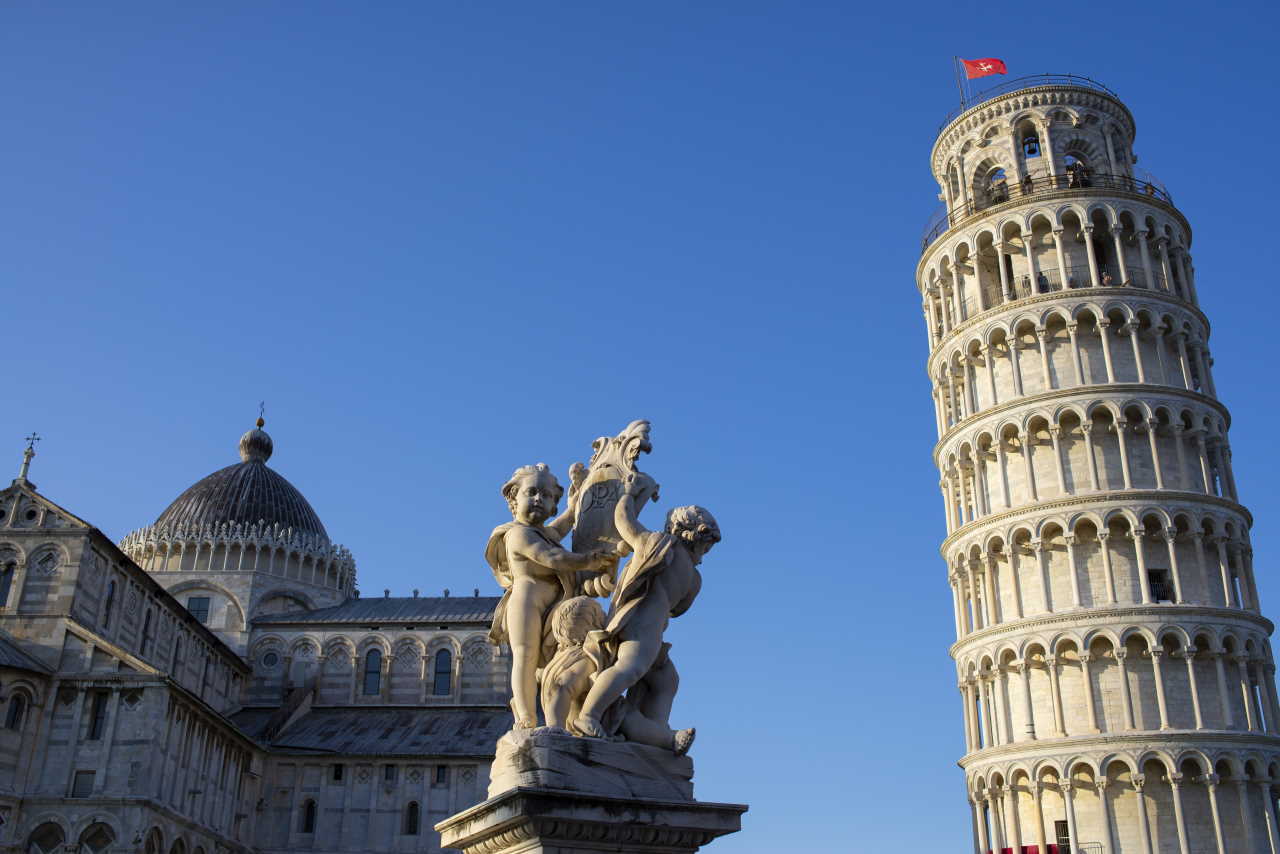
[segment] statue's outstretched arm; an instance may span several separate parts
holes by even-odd
[[[587,471],[581,462],[572,464],[569,472],[570,484],[565,510],[558,516],[546,524],[545,528],[551,529],[560,540],[569,533],[576,521],[578,505],[578,494],[586,477]]]
[[[557,571],[590,571],[598,569],[610,559],[608,555],[598,552],[579,554],[548,543],[540,537],[532,536],[519,536],[511,545],[516,553],[538,565]]]
[[[626,491],[615,506],[615,525],[622,538],[632,550],[638,549],[643,535],[649,531],[638,522],[635,506],[635,493],[633,489],[633,483],[628,483]]]

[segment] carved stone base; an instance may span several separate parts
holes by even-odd
[[[461,850],[465,854],[691,854],[717,837],[738,831],[746,805],[599,796],[582,792],[520,787],[507,791],[435,825],[444,848]]]
[[[613,797],[693,801],[693,762],[688,756],[677,757],[671,751],[634,743],[575,737],[563,730],[543,727],[529,730],[511,730],[498,741],[488,791],[490,798],[514,787],[569,790]]]

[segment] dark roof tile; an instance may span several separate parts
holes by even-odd
[[[372,624],[387,623],[489,623],[499,602],[499,597],[467,597],[397,597],[355,598],[336,606],[306,611],[294,611],[258,616],[253,621],[254,625],[290,625],[338,623]]]

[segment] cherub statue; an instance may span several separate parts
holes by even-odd
[[[558,645],[557,653],[539,673],[543,711],[547,725],[573,731],[573,723],[590,688],[592,679],[596,672],[596,664],[582,649],[589,632],[602,629],[606,623],[603,609],[596,600],[587,596],[579,596],[562,601],[551,614],[551,632]]]
[[[555,513],[564,490],[544,463],[517,468],[502,489],[514,519],[498,527],[491,534],[485,554],[497,581],[505,590],[494,617],[489,637],[492,644],[509,643],[512,653],[512,706],[516,729],[536,727],[537,668],[550,658],[555,646],[547,627],[547,618],[559,601],[576,593],[578,571],[609,571],[618,557],[613,551],[594,551],[580,555],[560,547],[560,541],[573,524],[573,500],[564,514],[543,525]],[[578,466],[570,476],[580,480],[582,472]]]
[[[628,475],[625,492],[615,507],[616,530],[634,553],[614,591],[606,627],[589,634],[583,650],[596,664],[597,674],[572,728],[586,736],[608,738],[615,729],[631,741],[669,748],[682,755],[692,743],[694,730],[672,730],[668,722],[679,678],[662,637],[669,620],[686,612],[701,588],[701,577],[697,567],[710,548],[722,538],[711,512],[696,506],[679,507],[668,513],[664,532],[647,531],[637,520],[637,510],[656,487],[651,478],[639,472]],[[624,705],[617,705],[629,689]]]

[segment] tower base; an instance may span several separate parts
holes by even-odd
[[[505,791],[436,825],[443,848],[460,850],[466,854],[690,854],[718,837],[738,831],[746,805],[615,797],[543,788],[518,787]]]

